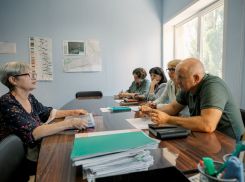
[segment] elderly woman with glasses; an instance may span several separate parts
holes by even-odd
[[[180,59],[176,59],[171,61],[168,63],[168,69],[166,69],[168,72],[170,79],[167,83],[164,91],[160,97],[154,101],[153,102],[149,101],[146,105],[151,106],[156,105],[157,109],[161,108],[162,107],[166,104],[170,103],[176,100],[176,95],[179,89],[179,87],[177,81],[177,76],[175,72],[176,65],[177,66],[181,61]],[[186,116],[190,116],[189,109],[187,106],[185,109],[180,112],[180,114]]]
[[[46,136],[51,135],[69,128],[75,128],[80,130],[87,127],[88,122],[85,120],[76,118],[58,122],[57,123],[46,125],[55,118],[63,118],[67,116],[78,115],[83,114],[87,114],[87,111],[83,110],[68,110],[64,111],[58,110],[44,106],[29,92],[37,88],[36,81],[36,73],[32,72],[30,67],[27,63],[17,62],[11,62],[4,65],[0,70],[0,79],[2,83],[9,88],[9,92],[4,95],[0,97],[0,141],[6,137],[11,134],[15,134],[21,139],[27,152],[26,158],[33,162],[37,162],[37,160],[40,144],[40,139]]]

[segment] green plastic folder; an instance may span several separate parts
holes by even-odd
[[[74,144],[71,156],[72,161],[74,161],[88,158],[117,152],[124,151],[144,146],[151,144],[157,143],[159,142],[155,140],[148,137],[141,131],[140,131],[135,132],[120,133],[112,134],[95,136],[91,136],[78,138],[75,138],[74,143]]]
[[[131,108],[129,107],[110,107],[112,106],[108,107],[114,112],[114,111],[118,112],[116,111],[131,111]]]

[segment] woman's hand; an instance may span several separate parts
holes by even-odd
[[[155,79],[153,79],[151,83],[152,86],[154,86],[160,82]]]
[[[150,116],[150,114],[152,110],[153,109],[147,106],[143,105],[142,107],[141,105],[141,110],[143,114]]]
[[[145,106],[151,107],[153,103],[151,102],[153,101],[147,101],[149,102],[145,103]]]
[[[76,110],[74,110],[74,115],[84,115],[88,113],[87,111],[80,109]]]
[[[134,94],[133,98],[138,100],[139,99],[139,95],[137,94],[138,93]]]
[[[86,129],[86,128],[88,125],[88,121],[85,120],[80,118],[74,118],[69,122],[71,122],[71,126],[74,128],[79,129],[79,130]]]
[[[127,95],[125,93],[121,92],[120,92],[118,96],[121,98],[123,98]]]

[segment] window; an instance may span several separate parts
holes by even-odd
[[[194,57],[202,61],[205,67],[206,73],[210,73],[217,76],[222,77],[222,66],[223,44],[223,33],[224,5],[221,3],[210,6],[197,14],[183,21],[175,26],[175,32],[174,57],[180,59],[185,59],[189,57]]]

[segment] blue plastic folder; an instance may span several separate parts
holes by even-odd
[[[113,107],[111,106],[109,107],[111,111],[112,110],[114,112],[127,111],[131,111],[131,108],[129,107]]]

